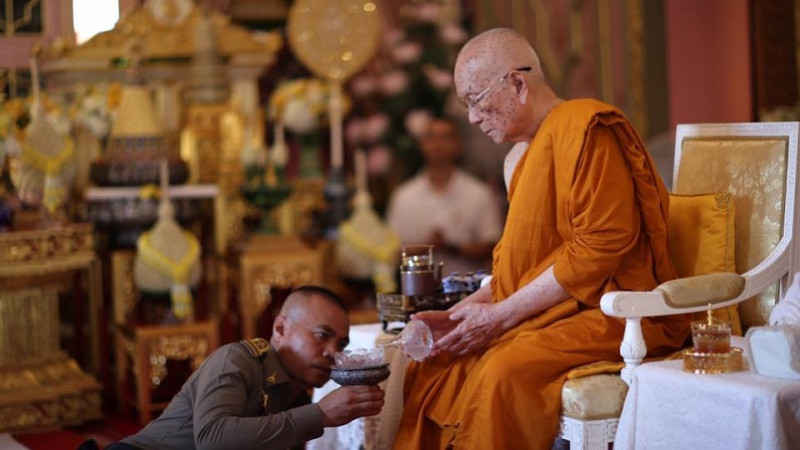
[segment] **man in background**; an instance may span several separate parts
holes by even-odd
[[[443,261],[445,273],[458,272],[463,274],[481,269],[488,271],[491,264],[491,251],[502,231],[500,212],[494,193],[485,183],[461,170],[455,165],[461,153],[461,144],[455,123],[446,118],[434,118],[420,139],[419,146],[426,164],[421,172],[398,187],[390,198],[387,213],[387,223],[400,237],[403,245],[430,244],[435,246],[435,257],[437,261]]]

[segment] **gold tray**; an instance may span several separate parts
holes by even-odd
[[[742,349],[737,347],[732,347],[730,352],[724,353],[699,353],[690,348],[683,351],[683,367],[685,372],[700,374],[717,374],[741,371],[746,370]]]

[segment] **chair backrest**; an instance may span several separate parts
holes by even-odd
[[[747,278],[746,291],[759,294],[739,305],[739,313],[744,327],[763,325],[767,321],[770,311],[788,286],[795,271],[800,270],[800,250],[796,236],[798,207],[796,191],[798,136],[799,123],[795,122],[755,123],[678,125],[676,135],[675,168],[673,179],[674,194],[695,195],[722,191],[730,193],[734,197],[736,242],[735,249],[736,270]]]

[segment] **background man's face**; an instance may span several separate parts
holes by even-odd
[[[447,121],[443,120],[434,119],[430,124],[427,131],[422,137],[420,141],[420,147],[428,165],[431,166],[451,166],[460,153],[460,145],[458,133],[454,125]]]
[[[333,354],[344,349],[348,342],[349,323],[347,314],[335,304],[319,296],[313,296],[308,301],[306,307],[298,309],[284,318],[285,322],[282,334],[276,332],[273,337],[276,349],[287,372],[291,378],[311,386],[320,387],[330,378],[331,367],[334,363]]]

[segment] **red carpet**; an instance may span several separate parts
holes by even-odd
[[[85,424],[78,427],[71,427],[60,430],[44,432],[14,434],[12,438],[32,450],[73,450],[89,439],[94,439],[101,448],[126,436],[136,433],[141,427],[133,418],[128,419],[111,416],[101,421]]]

